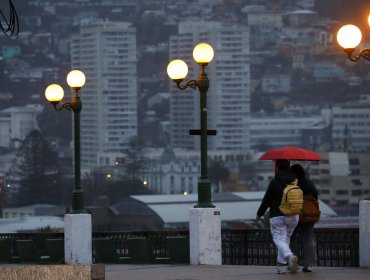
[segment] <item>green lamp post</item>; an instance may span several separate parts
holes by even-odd
[[[216,207],[211,202],[211,183],[208,177],[207,170],[207,135],[214,135],[216,131],[207,131],[207,93],[209,86],[209,81],[204,68],[210,63],[214,56],[214,50],[209,44],[201,43],[194,48],[193,53],[194,60],[197,62],[202,69],[202,71],[199,75],[197,80],[192,79],[188,81],[183,85],[181,83],[187,75],[188,71],[188,65],[182,60],[174,60],[169,63],[167,68],[167,72],[169,76],[177,85],[180,90],[184,90],[189,87],[195,90],[198,89],[200,94],[200,131],[196,130],[191,130],[190,135],[200,135],[201,139],[201,175],[198,184],[198,204],[194,207],[203,208],[212,208]]]
[[[52,84],[47,87],[45,91],[45,97],[54,107],[58,111],[63,109],[72,110],[74,114],[74,157],[75,179],[75,184],[72,193],[72,207],[71,214],[76,214],[85,213],[84,204],[84,195],[81,186],[80,156],[80,113],[82,108],[82,104],[78,92],[85,84],[85,76],[82,71],[76,70],[72,70],[67,77],[67,82],[74,92],[74,94],[69,102],[67,101],[58,106],[59,102],[63,99],[64,93],[63,88],[57,84]]]

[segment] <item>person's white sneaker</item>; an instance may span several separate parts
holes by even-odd
[[[297,257],[293,254],[289,256],[288,264],[289,266],[289,271],[292,273],[296,273],[298,269],[298,261]]]
[[[284,264],[277,264],[277,274],[285,274],[287,272],[286,265]]]

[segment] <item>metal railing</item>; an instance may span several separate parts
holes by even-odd
[[[256,229],[226,230],[222,230],[222,263],[226,265],[265,265],[267,266],[276,264],[276,249],[273,243],[269,229]],[[343,267],[359,267],[359,232],[358,228],[320,228],[314,230],[314,246],[316,254],[316,266]],[[112,238],[117,246],[119,256],[128,256],[127,242],[127,238],[134,237],[145,237],[152,240],[156,257],[166,257],[169,255],[165,242],[165,237],[170,236],[189,236],[189,231],[169,231],[141,231],[119,232],[93,232],[93,238]],[[33,239],[40,249],[42,254],[46,252],[46,239],[51,238],[63,238],[63,233],[13,233],[9,234],[0,234],[0,239],[8,239],[12,241],[13,247],[13,254],[17,255],[15,240],[20,239]],[[293,242],[291,247],[296,246],[295,252],[300,260],[303,252],[300,240],[300,234]]]
[[[230,265],[276,265],[276,260],[277,252],[272,240],[272,237],[269,229],[248,229],[246,230],[226,230],[222,231],[222,263]],[[319,228],[314,230],[314,249],[316,253],[316,266],[343,267],[359,267],[359,232],[358,228]],[[299,231],[296,239],[291,241],[291,246],[297,255],[299,260],[302,260],[303,250]]]

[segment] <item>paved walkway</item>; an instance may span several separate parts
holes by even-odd
[[[320,267],[313,267],[313,272],[309,273],[303,273],[300,271],[295,274],[291,274],[279,275],[275,273],[275,267],[271,266],[240,266],[222,265],[224,266],[194,265],[106,265],[105,272],[105,279],[108,280],[263,280],[286,279],[292,279],[307,280],[370,280],[370,269],[362,268],[342,268]]]

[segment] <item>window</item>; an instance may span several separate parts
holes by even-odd
[[[338,195],[347,195],[348,194],[348,190],[337,190],[336,193]]]
[[[357,186],[361,186],[362,184],[362,183],[360,179],[353,179],[350,181],[354,184],[353,185]]]
[[[326,189],[322,189],[324,190],[319,190],[319,193],[322,194],[330,194],[330,190]]]
[[[352,190],[352,195],[355,196],[361,196],[362,195],[362,191],[360,190]]]

